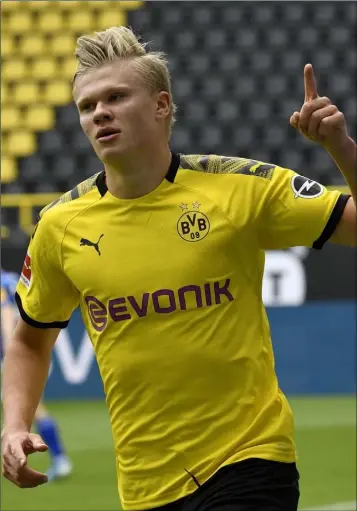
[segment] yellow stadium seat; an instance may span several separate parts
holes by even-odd
[[[29,31],[33,28],[33,23],[31,14],[28,10],[23,8],[23,2],[21,2],[21,11],[20,9],[10,12],[9,18],[7,22],[4,26],[5,31],[12,34],[21,34]]]
[[[42,96],[40,88],[36,82],[25,81],[17,84],[14,90],[14,102],[20,105],[36,104],[42,102]]]
[[[56,10],[52,9],[50,10],[46,10],[40,13],[39,14],[38,23],[37,21],[38,26],[43,33],[52,33],[60,31],[64,26],[64,22],[63,18],[62,13]]]
[[[68,25],[69,29],[76,33],[90,32],[94,26],[94,18],[92,14],[89,10],[85,10],[82,8],[79,10],[75,10],[69,13],[68,20]]]
[[[53,37],[49,46],[48,49],[51,55],[62,56],[72,56],[74,53],[76,43],[75,38],[72,34],[60,34]]]
[[[35,151],[36,145],[36,141],[34,133],[27,131],[21,130],[17,130],[10,133],[8,137],[8,150],[11,155],[17,157],[22,157],[27,156],[31,154]]]
[[[10,56],[14,54],[16,50],[16,47],[14,43],[14,39],[9,35],[3,34],[1,38],[1,54],[2,58],[6,57],[5,58]]]
[[[38,0],[31,0],[26,2],[28,8],[34,11],[40,11],[55,7],[57,3],[56,1]]]
[[[104,11],[110,8],[111,1],[101,0],[91,0],[89,3],[88,7],[92,10]]]
[[[59,74],[64,78],[68,78],[71,82],[73,78],[77,68],[77,61],[75,57],[71,58],[65,58],[59,70]]]
[[[36,131],[43,131],[51,129],[54,125],[55,121],[55,117],[54,110],[50,106],[42,104],[37,104],[29,107],[24,117],[24,122],[25,126],[31,130]]]
[[[19,10],[21,4],[22,6],[23,2],[18,1],[14,0],[2,0],[1,3],[1,10],[2,12]]]
[[[121,9],[128,10],[135,10],[141,7],[143,7],[142,6],[144,2],[140,1],[120,1],[118,2],[112,2],[114,3],[118,3],[118,5]]]
[[[3,106],[1,110],[1,126],[3,130],[10,130],[17,129],[21,124],[21,116],[20,109],[15,106]]]
[[[97,21],[96,26],[98,26],[98,30],[104,30],[110,27],[115,26],[120,26],[125,24],[126,19],[126,15],[124,11],[123,11],[117,6],[115,9],[111,8],[111,10],[100,11]]]
[[[45,50],[45,42],[44,38],[41,34],[37,33],[32,33],[27,35],[27,34],[23,36],[19,47],[21,54],[25,56],[37,56],[43,54]]]
[[[52,105],[62,105],[70,103],[72,99],[71,83],[67,80],[54,80],[56,81],[51,81],[47,83],[45,88],[44,99],[45,103]]]
[[[21,58],[13,58],[11,59],[7,59],[3,62],[2,67],[2,79],[4,82],[13,81],[19,81],[25,78],[27,74],[27,70],[25,61]]]
[[[1,105],[2,107],[11,101],[11,92],[8,86],[4,83],[2,83],[1,86]]]
[[[56,60],[52,57],[40,57],[34,61],[31,67],[30,73],[31,77],[37,80],[41,80],[43,81],[51,79],[58,74],[58,66]]]
[[[8,156],[4,154],[2,154],[1,159],[1,181],[2,183],[6,183],[13,182],[17,177],[18,172],[17,165],[15,159]]]
[[[70,0],[67,0],[63,1],[56,1],[57,7],[58,7],[62,10],[79,10],[77,11],[83,10],[87,8],[89,2],[81,1]]]

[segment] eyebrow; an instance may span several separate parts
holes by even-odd
[[[115,92],[128,92],[131,90],[128,86],[122,85],[118,85],[114,86],[111,86],[105,89],[98,94],[98,96],[105,95],[109,95]],[[93,96],[88,95],[81,98],[76,102],[77,106],[80,107],[89,102],[93,102],[93,97],[95,97],[94,93]]]

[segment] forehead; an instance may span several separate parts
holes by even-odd
[[[76,104],[84,98],[95,96],[99,96],[108,90],[118,87],[128,88],[132,90],[136,89],[143,88],[142,82],[133,62],[131,61],[121,61],[104,65],[99,68],[91,70],[77,77],[73,91],[73,96]]]

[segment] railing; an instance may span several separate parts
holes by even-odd
[[[36,222],[36,216],[34,213],[34,208],[41,208],[57,199],[61,194],[51,193],[49,194],[2,194],[1,199],[1,208],[16,208],[18,212],[18,224],[24,232],[31,236]],[[11,226],[1,223],[1,239],[8,238],[11,234]],[[335,187],[329,187],[327,188],[340,190],[344,193],[349,193],[349,190],[347,186],[339,186]]]

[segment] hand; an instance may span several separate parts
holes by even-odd
[[[334,152],[337,149],[344,147],[348,136],[345,118],[343,113],[338,110],[337,106],[333,105],[328,97],[319,97],[317,90],[317,86],[312,66],[311,64],[307,64],[304,69],[305,100],[300,112],[294,112],[290,119],[290,124],[301,132],[305,137],[318,143],[330,152]]]
[[[3,432],[2,439],[2,453],[3,473],[4,477],[20,488],[32,488],[40,485],[46,483],[48,479],[46,475],[35,470],[29,467],[27,463],[27,459],[28,455],[38,452],[45,452],[48,448],[39,435],[24,431],[8,433]]]

